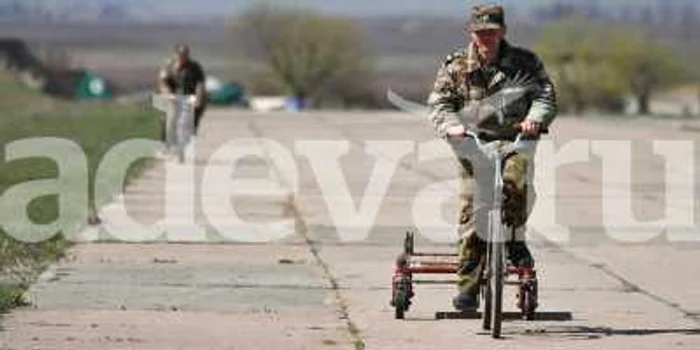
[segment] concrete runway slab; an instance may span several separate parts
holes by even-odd
[[[452,285],[421,285],[405,321],[394,320],[390,303],[393,262],[401,250],[404,233],[418,224],[412,209],[420,190],[458,177],[456,164],[439,144],[424,162],[417,157],[421,146],[435,141],[428,123],[397,112],[324,112],[260,114],[211,109],[204,122],[194,165],[194,183],[180,179],[165,197],[165,165],[160,162],[124,190],[125,207],[135,220],[146,224],[160,220],[169,204],[179,216],[194,212],[196,221],[207,233],[204,239],[176,243],[128,244],[107,242],[76,245],[68,258],[52,267],[31,290],[33,305],[4,316],[1,349],[425,349],[454,348],[523,349],[700,349],[700,286],[694,270],[700,260],[700,244],[692,240],[695,230],[678,243],[662,232],[642,242],[629,243],[615,239],[613,227],[629,225],[625,213],[642,224],[658,221],[667,205],[700,226],[698,177],[686,195],[695,201],[666,201],[666,163],[651,151],[652,139],[684,141],[696,146],[683,154],[692,165],[679,170],[681,180],[700,170],[700,151],[695,133],[647,120],[558,118],[549,137],[561,147],[573,142],[630,141],[633,172],[629,181],[615,182],[605,178],[602,157],[591,154],[588,161],[561,166],[556,173],[557,192],[540,198],[539,206],[554,198],[553,223],[542,217],[533,220],[529,236],[540,276],[541,311],[572,314],[571,321],[506,322],[503,340],[493,340],[480,330],[480,320],[436,319],[436,312],[451,312]],[[232,198],[229,202],[246,219],[259,225],[292,218],[294,233],[280,241],[254,244],[221,240],[203,213],[202,199],[218,199],[219,192],[201,192],[205,166],[230,172],[230,179],[272,179],[270,187],[285,188],[293,195],[269,199]],[[369,156],[368,141],[406,141],[411,145],[396,162],[395,168],[374,172],[377,165],[392,155]],[[256,157],[236,157],[226,151],[207,163],[225,143],[246,138],[267,139],[275,143],[252,142]],[[454,252],[454,244],[420,234],[416,243],[419,250]],[[454,197],[431,208],[444,223],[454,222]],[[547,228],[554,224],[570,232],[567,242],[552,241]],[[309,156],[334,155],[334,169],[320,169]],[[287,154],[293,163],[293,173],[272,160],[274,152]],[[389,178],[386,188],[366,189],[373,176]],[[340,231],[368,235],[360,241],[343,241]],[[631,208],[624,208],[625,186],[632,187]],[[507,290],[506,310],[514,310],[514,291]],[[321,179],[331,170],[343,176],[324,183]],[[223,204],[210,210],[224,216],[228,209]],[[215,184],[225,197],[227,180]],[[617,201],[606,217],[605,201]],[[119,219],[108,214],[102,220]],[[684,185],[674,182],[669,189]]]

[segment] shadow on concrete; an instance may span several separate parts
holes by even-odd
[[[563,327],[552,329],[546,329],[536,332],[526,333],[525,335],[541,336],[554,335],[564,336],[576,338],[584,337],[594,339],[613,336],[641,336],[664,335],[681,335],[700,336],[700,328],[632,328],[624,329],[608,327],[575,326],[573,327]]]
[[[542,312],[537,312],[534,321],[557,321],[559,322],[570,321],[574,318],[571,312],[558,312],[544,311]],[[475,312],[436,312],[435,319],[439,320],[450,319],[482,319],[482,313],[474,311]],[[503,315],[505,321],[522,320],[524,316],[519,312],[505,312]]]

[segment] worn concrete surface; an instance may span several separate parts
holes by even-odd
[[[589,162],[562,166],[557,173],[556,223],[572,230],[567,242],[552,242],[547,232],[532,231],[529,236],[540,274],[542,311],[572,312],[572,321],[506,322],[503,340],[494,341],[480,331],[480,320],[435,320],[435,311],[449,311],[453,286],[420,286],[406,321],[395,321],[389,304],[391,271],[406,229],[416,225],[411,211],[417,194],[428,185],[455,179],[456,169],[448,159],[420,161],[412,144],[391,178],[386,196],[376,186],[367,191],[377,161],[364,146],[367,140],[395,140],[420,144],[434,140],[429,126],[400,113],[354,113],[254,114],[213,110],[207,116],[198,146],[193,182],[182,180],[167,189],[165,165],[157,165],[129,187],[124,196],[128,213],[141,224],[153,224],[164,218],[167,205],[180,228],[176,244],[167,244],[168,234],[137,244],[111,243],[121,232],[99,233],[103,242],[79,244],[65,260],[50,269],[30,291],[33,307],[17,310],[4,317],[0,349],[310,349],[383,349],[487,348],[492,349],[700,349],[700,284],[694,273],[700,257],[700,244],[689,242],[670,242],[663,233],[654,239],[632,244],[613,239],[606,228],[603,209],[602,164],[594,155]],[[697,134],[650,121],[559,118],[551,136],[562,146],[573,140],[633,140],[632,214],[639,221],[658,220],[666,205],[664,161],[651,152],[650,140],[687,140],[696,147],[687,157],[695,162],[693,172],[698,170]],[[338,159],[343,181],[319,182],[319,172],[339,169],[329,164],[319,171],[299,150],[299,141],[347,140],[347,154]],[[214,153],[227,141],[261,137],[279,143],[290,154],[299,174],[296,182],[290,169],[269,168],[266,161],[276,150],[257,141],[250,146],[263,156],[242,158],[233,172],[233,152]],[[206,165],[229,171],[228,179],[274,179],[267,185],[278,190],[263,197],[243,195],[206,207],[204,201],[224,196],[231,184],[203,181]],[[291,231],[270,244],[229,241],[211,223],[221,219],[248,239],[262,234],[231,217],[232,207],[244,223],[291,222]],[[362,218],[338,217],[338,208],[364,209],[378,199],[378,212],[365,238],[353,243],[341,240],[338,232],[361,233]],[[674,200],[670,205],[699,219],[697,178],[692,171],[694,208]],[[418,250],[452,251],[455,247],[419,236]],[[455,200],[450,199],[438,211],[446,222],[451,220]],[[119,224],[118,215],[106,208],[102,214],[104,222]],[[311,149],[333,154],[335,145],[315,143]],[[188,231],[187,216],[202,227],[202,232]],[[514,308],[514,295],[508,291],[506,308]],[[613,197],[623,194],[624,183],[615,185]],[[187,168],[174,167],[181,180]],[[293,197],[278,189],[295,188]],[[193,200],[195,211],[188,209]],[[698,229],[690,237],[700,236]]]

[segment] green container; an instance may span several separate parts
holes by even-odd
[[[113,94],[106,81],[106,80],[95,74],[90,72],[85,72],[78,82],[75,92],[76,99],[81,100],[105,100],[113,98]]]
[[[208,92],[208,96],[209,102],[214,105],[229,105],[245,107],[249,105],[248,104],[244,90],[241,85],[233,83],[229,83],[222,86],[217,90]]]

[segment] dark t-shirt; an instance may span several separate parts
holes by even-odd
[[[179,69],[175,69],[175,62],[171,61],[162,68],[160,74],[160,79],[164,81],[171,89],[175,93],[187,95],[192,95],[196,93],[196,87],[198,83],[204,84],[205,80],[205,74],[200,64],[195,61],[191,60]]]

